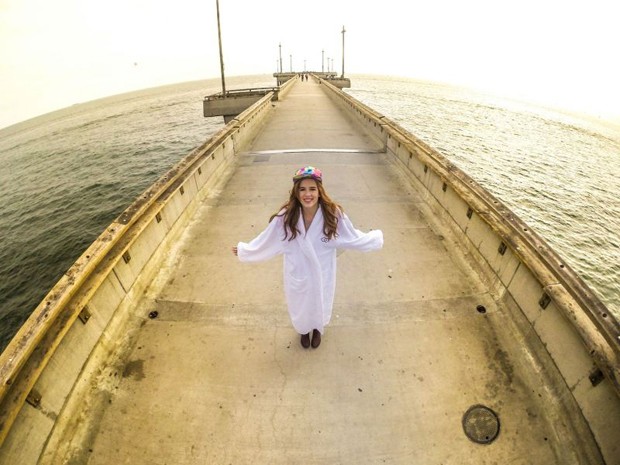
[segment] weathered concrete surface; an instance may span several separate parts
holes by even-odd
[[[170,251],[159,277],[145,298],[144,308],[159,311],[159,317],[145,323],[89,454],[88,464],[368,464],[373,463],[418,464],[576,463],[570,437],[561,437],[553,425],[564,421],[544,412],[538,402],[542,387],[529,373],[531,361],[518,339],[507,337],[513,325],[485,290],[463,257],[455,258],[452,240],[429,221],[420,199],[400,170],[389,162],[374,141],[360,133],[331,104],[317,83],[301,81],[278,106],[269,124],[218,190],[207,199],[177,249]],[[304,350],[289,322],[284,303],[280,260],[251,265],[239,263],[229,250],[238,240],[249,240],[262,230],[289,193],[293,170],[308,163],[322,168],[327,191],[343,206],[358,229],[382,228],[385,238],[384,250],[367,254],[347,252],[340,256],[334,316],[319,348]],[[462,433],[461,416],[473,404],[485,404],[498,412],[502,429],[496,441],[486,446],[473,443]],[[486,314],[477,313],[476,305],[485,305]]]

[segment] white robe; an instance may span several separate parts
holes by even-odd
[[[284,269],[284,288],[290,317],[294,328],[300,334],[306,334],[317,328],[323,334],[324,326],[329,323],[331,318],[336,284],[336,249],[352,249],[362,251],[379,250],[383,245],[383,233],[379,229],[364,233],[355,229],[348,217],[343,212],[338,222],[337,236],[329,241],[323,232],[324,224],[322,208],[319,208],[308,230],[305,230],[302,213],[300,215],[297,228],[300,232],[295,239],[289,241],[291,234],[284,240],[283,216],[276,216],[264,231],[248,243],[238,242],[238,259],[243,262],[256,262],[270,259],[283,253]]]

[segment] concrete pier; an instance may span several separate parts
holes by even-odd
[[[157,318],[145,319],[101,419],[92,425],[90,442],[83,450],[83,462],[92,465],[127,464],[468,464],[546,464],[597,463],[590,438],[574,448],[576,426],[563,413],[561,400],[551,406],[538,362],[522,343],[509,312],[498,305],[449,231],[436,221],[402,169],[385,155],[383,146],[353,123],[325,94],[322,86],[312,81],[296,83],[285,100],[279,101],[263,130],[203,203],[176,248],[167,251],[160,272],[140,303],[142,314],[157,311]],[[338,280],[333,318],[318,349],[303,349],[288,319],[283,295],[281,259],[251,265],[239,263],[229,250],[238,241],[254,238],[288,196],[294,170],[308,164],[322,168],[325,188],[361,230],[382,229],[385,236],[384,250],[367,254],[347,252],[338,258]],[[496,440],[487,445],[476,444],[465,435],[462,422],[466,410],[480,403],[497,412],[501,428]]]

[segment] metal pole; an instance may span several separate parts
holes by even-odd
[[[217,18],[218,29],[219,51],[220,55],[221,73],[222,88],[222,92],[224,99],[226,96],[226,89],[225,84],[224,65],[223,58],[222,43],[221,36],[220,19],[219,4],[219,0],[216,0]]]
[[[344,78],[345,68],[345,28],[343,24],[342,35],[342,73],[341,78]]]
[[[280,69],[280,73],[284,72],[283,71],[282,62],[281,43],[280,42],[279,47],[279,57]]]
[[[290,71],[292,74],[292,68],[293,70],[292,65],[292,53],[290,56]]]
[[[324,50],[322,50],[322,65],[321,72],[324,73]]]

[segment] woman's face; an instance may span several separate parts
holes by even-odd
[[[318,202],[320,196],[316,181],[313,179],[303,179],[300,183],[298,189],[298,199],[304,209],[310,209],[315,208]]]

